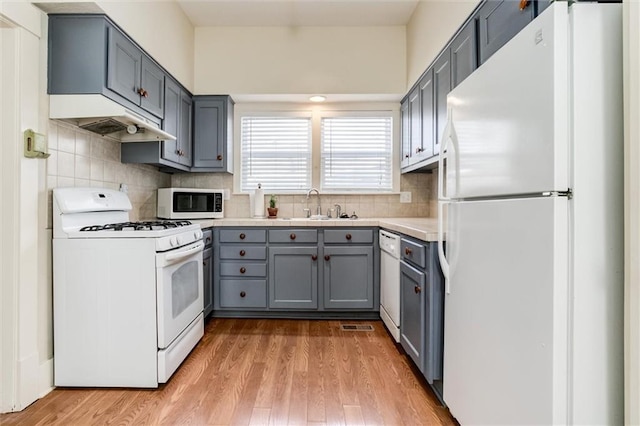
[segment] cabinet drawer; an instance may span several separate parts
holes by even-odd
[[[220,247],[220,259],[240,260],[244,259],[249,260],[266,260],[266,247],[262,246],[254,246],[234,245],[232,246],[226,245]]]
[[[347,230],[324,230],[324,242],[330,244],[362,244],[373,243],[374,237],[373,230],[369,229],[351,229]]]
[[[223,308],[266,308],[267,304],[266,291],[266,280],[220,280],[220,306]]]
[[[426,268],[426,246],[405,239],[401,239],[401,255],[403,260],[407,260],[420,267]]]
[[[220,262],[220,276],[246,277],[266,277],[266,263],[246,262]]]
[[[285,229],[283,230],[269,230],[269,241],[272,243],[317,243],[317,229]]]
[[[237,243],[246,242],[251,243],[266,242],[266,230],[262,229],[220,229],[220,243],[231,242],[239,242]]]
[[[205,247],[208,247],[212,245],[213,238],[212,231],[211,229],[205,229],[207,230],[203,230],[203,241],[205,245]]]

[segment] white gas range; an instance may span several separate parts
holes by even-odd
[[[201,338],[204,330],[203,309],[202,232],[199,225],[184,221],[129,222],[129,212],[132,207],[127,195],[118,191],[100,188],[59,188],[53,190],[54,360],[54,385],[60,386],[133,387],[155,387],[167,381]]]

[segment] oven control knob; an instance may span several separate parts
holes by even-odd
[[[177,239],[174,237],[172,237],[169,242],[171,243],[169,244],[173,247],[177,245]]]
[[[182,236],[179,236],[176,238],[177,244],[181,245],[183,244],[183,240]]]
[[[196,231],[195,233],[194,231],[194,238],[197,240],[201,238],[200,231]]]

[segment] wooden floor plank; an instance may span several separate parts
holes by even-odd
[[[205,336],[168,383],[153,389],[96,389],[58,388],[21,412],[0,415],[0,425],[39,425],[236,425],[265,424],[316,425],[336,424],[437,425],[456,425],[447,409],[442,407],[408,358],[390,338],[380,321],[367,321],[375,327],[373,331],[342,331],[340,321],[251,319],[212,319],[205,326]]]

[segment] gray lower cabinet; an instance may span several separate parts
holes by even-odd
[[[323,267],[324,307],[328,309],[372,309],[374,305],[374,258],[373,247],[369,246],[356,246],[346,247],[324,246]]]
[[[205,229],[203,232],[203,240],[205,245],[205,249],[203,253],[203,311],[205,318],[212,312],[213,308],[213,250],[212,246],[213,240],[212,229]]]
[[[413,239],[405,236],[401,241],[400,291],[401,295],[400,343],[437,394],[442,398],[444,322],[444,280],[439,264],[437,252],[437,243],[433,242],[429,243]]]
[[[279,246],[277,247],[269,247],[269,309],[318,309],[318,246]]]

